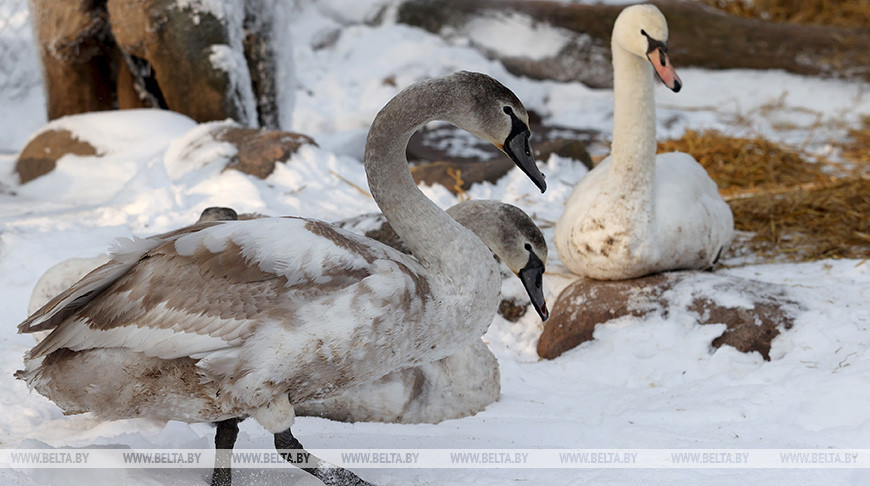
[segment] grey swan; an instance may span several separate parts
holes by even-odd
[[[53,299],[19,325],[19,332],[52,331],[25,355],[25,369],[15,374],[68,413],[90,412],[105,419],[145,417],[192,422],[218,422],[215,444],[218,452],[212,484],[230,484],[229,452],[236,439],[238,419],[250,416],[274,435],[277,450],[304,449],[290,431],[295,417],[293,404],[325,398],[402,368],[440,360],[481,337],[496,313],[501,283],[494,250],[515,273],[530,272],[526,265],[537,265],[530,246],[515,229],[490,227],[489,231],[512,233],[511,248],[491,249],[426,197],[414,184],[404,150],[412,133],[430,120],[445,120],[501,148],[543,192],[547,186],[531,155],[527,112],[515,95],[491,77],[479,73],[461,72],[414,84],[398,94],[375,117],[366,142],[365,169],[373,198],[415,257],[317,220],[298,218],[269,218],[204,224],[146,239],[135,239],[116,248],[108,262]],[[315,459],[301,468],[328,484],[367,484],[352,472]],[[135,370],[136,383],[130,382],[126,370]]]
[[[498,399],[500,392],[500,373],[497,359],[482,340],[477,339],[464,348],[440,360],[394,371],[373,382],[355,386],[338,395],[293,406],[297,416],[316,416],[345,422],[434,423],[476,414]],[[479,235],[487,233],[480,226],[515,227],[525,234],[525,238],[533,247],[533,253],[541,262],[541,268],[521,279],[527,288],[532,305],[542,320],[547,320],[548,312],[540,290],[541,276],[548,252],[543,234],[530,218],[519,208],[502,202],[473,200],[460,203],[446,210],[455,220]],[[61,262],[47,270],[34,287],[29,305],[29,314],[34,313],[53,297],[74,284],[88,273],[108,261],[107,255],[91,258],[74,258]],[[370,236],[400,250],[404,245],[389,228],[382,214],[368,214],[333,222],[335,226],[364,235],[374,224],[382,230]],[[238,215],[232,208],[210,207],[203,211],[197,223],[212,221],[247,219],[266,216],[247,214]],[[36,341],[42,341],[48,331],[33,332]],[[483,239],[487,246],[496,246]]]

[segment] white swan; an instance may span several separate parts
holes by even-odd
[[[704,169],[689,154],[673,152],[656,156],[655,109],[653,94],[653,72],[670,90],[679,91],[682,85],[667,57],[668,30],[664,15],[653,5],[638,5],[624,8],[613,27],[612,50],[614,73],[614,128],[611,156],[593,169],[578,184],[566,202],[566,207],[555,228],[554,243],[562,263],[576,274],[598,279],[624,279],[672,269],[710,269],[733,238],[733,215]]]
[[[543,192],[546,185],[531,156],[527,112],[514,94],[495,80],[482,74],[462,72],[415,84],[400,93],[383,108],[373,122],[366,144],[365,166],[373,198],[417,259],[320,221],[300,218],[270,218],[202,224],[124,245],[112,254],[112,259],[44,306],[19,326],[19,332],[54,330],[25,356],[25,369],[15,374],[70,413],[90,411],[106,419],[137,417],[219,422],[215,448],[225,451],[234,445],[239,417],[251,416],[275,435],[276,449],[303,449],[290,430],[294,417],[293,404],[324,398],[406,366],[438,360],[461,349],[483,334],[495,315],[501,280],[491,249],[427,198],[413,182],[404,153],[409,137],[419,126],[435,119],[446,120],[502,148]],[[490,231],[506,233],[511,247],[493,249],[513,271],[533,275],[531,247],[515,229],[490,227]],[[356,475],[314,460],[302,468],[327,483],[363,483]],[[212,483],[227,484],[230,479],[228,454],[219,454]]]
[[[475,414],[499,398],[500,390],[500,375],[497,359],[482,340],[477,339],[464,348],[440,360],[394,371],[373,382],[355,386],[335,396],[294,406],[296,416],[316,416],[347,422],[373,421],[399,423],[434,423]],[[447,208],[447,213],[461,224],[484,238],[484,244],[496,246],[485,239],[491,235],[485,230],[485,226],[519,229],[534,248],[533,254],[541,260],[542,270],[547,258],[547,248],[543,235],[529,217],[519,208],[501,202],[472,200]],[[92,258],[73,258],[53,266],[39,279],[31,295],[28,313],[33,314],[55,296],[73,285],[85,275],[109,260],[107,254]],[[332,225],[361,234],[374,223],[383,228],[386,221],[381,213],[337,221]],[[197,222],[238,220],[239,216],[230,208],[211,207],[205,209]],[[544,321],[548,313],[539,291],[540,281],[529,287],[533,306]],[[36,341],[42,341],[49,331],[33,332]],[[265,217],[260,215],[242,215],[242,218]]]

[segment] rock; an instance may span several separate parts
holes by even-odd
[[[105,3],[88,0],[72,0],[60,2],[52,0],[35,0],[30,3],[32,22],[37,39],[36,43],[43,69],[43,76],[47,97],[47,111],[49,120],[70,114],[111,109],[116,108],[114,88],[117,71],[113,55],[117,54],[110,33]]]
[[[770,360],[771,341],[783,330],[791,329],[794,321],[794,316],[791,310],[799,307],[796,302],[790,299],[784,287],[748,280],[738,279],[738,281],[724,281],[713,289],[717,291],[731,292],[738,291],[743,298],[752,296],[753,308],[731,307],[718,304],[708,295],[696,295],[688,309],[700,315],[698,323],[704,325],[724,323],[727,327],[723,334],[713,340],[712,345],[717,348],[724,344],[732,346],[742,352],[758,351],[765,360]]]
[[[626,315],[641,317],[651,312],[663,309],[661,294],[672,287],[672,281],[665,273],[636,279],[615,281],[600,281],[584,278],[580,278],[564,290],[557,298],[552,307],[551,317],[544,324],[544,329],[537,346],[538,355],[543,358],[552,359],[584,342],[592,339],[595,326]]]
[[[238,126],[223,126],[216,129],[213,135],[216,140],[231,143],[237,147],[238,151],[226,166],[227,169],[234,169],[261,178],[265,178],[272,173],[276,162],[285,161],[303,145],[308,144],[316,145],[313,139],[303,134],[272,130],[250,128]]]
[[[586,143],[578,139],[562,138],[556,138],[547,140],[537,144],[533,147],[535,151],[537,160],[547,160],[552,153],[565,158],[569,158],[582,163],[590,170],[595,166],[590,155],[586,148]]]
[[[112,33],[119,49],[127,58],[126,63],[136,65],[133,74],[143,78],[142,90],[147,91],[168,108],[185,114],[199,122],[215,121],[231,118],[245,125],[256,125],[256,115],[248,112],[245,107],[254,99],[250,78],[242,79],[238,68],[228,69],[220,64],[244,62],[244,54],[241,39],[241,26],[235,26],[225,13],[223,17],[207,8],[198,8],[194,5],[185,6],[175,0],[141,0],[137,2],[109,0],[107,4]]]
[[[43,132],[32,139],[24,148],[20,154],[15,167],[22,184],[34,179],[51,171],[56,167],[57,160],[68,154],[83,156],[97,155],[96,149],[89,144],[74,138],[70,131],[62,129],[52,129]]]
[[[509,299],[502,299],[499,304],[498,313],[505,319],[510,322],[516,322],[525,315],[530,303],[528,300],[523,302],[508,298]]]
[[[159,107],[185,114],[199,122],[232,119],[249,126],[277,127],[279,120],[277,88],[274,81],[278,77],[273,46],[275,16],[262,13],[270,8],[261,0],[245,0],[243,12],[224,2],[179,2],[175,0],[140,0],[133,2],[122,0],[72,0],[65,2],[50,0],[32,0],[31,9],[45,80],[49,120],[72,114],[121,108]]]
[[[445,187],[454,194],[459,194],[470,189],[473,184],[483,182],[489,182],[494,183],[510,171],[514,166],[513,162],[506,158],[483,162],[449,162],[443,161],[419,164],[411,167],[411,173],[416,183],[439,184]]]
[[[315,144],[314,140],[305,135],[288,132],[244,127],[236,124],[215,124],[207,139],[207,143],[224,142],[233,144],[237,149],[237,153],[229,159],[225,168],[238,170],[260,178],[265,178],[273,171],[276,163],[288,160],[291,155],[304,144]],[[56,167],[56,162],[65,155],[71,154],[83,156],[100,155],[94,147],[73,137],[72,133],[64,129],[47,129],[32,139],[22,151],[15,166],[22,184],[48,173]],[[205,137],[196,140],[199,144]]]
[[[410,138],[406,156],[412,164],[411,171],[416,183],[440,184],[455,194],[469,190],[473,184],[483,182],[495,183],[514,168],[514,163],[505,155],[490,143],[481,140],[451,125],[442,125],[434,128],[419,130]],[[593,164],[585,145],[598,141],[599,133],[591,130],[581,130],[559,126],[542,125],[538,116],[533,112],[529,114],[532,133],[530,143],[535,153],[536,160],[545,161],[552,154],[574,159],[591,168]]]
[[[595,326],[628,315],[640,318],[652,313],[663,315],[676,311],[696,313],[700,325],[725,324],[727,329],[710,343],[717,348],[724,344],[730,345],[743,352],[758,351],[766,361],[770,359],[771,340],[782,331],[791,328],[800,305],[789,296],[787,287],[713,273],[683,271],[648,276],[630,280],[614,281],[599,281],[582,278],[569,285],[556,299],[550,319],[546,322],[537,347],[538,355],[546,359],[552,359],[584,342],[592,339]],[[751,303],[751,305],[722,305],[721,295],[728,295],[728,301]]]

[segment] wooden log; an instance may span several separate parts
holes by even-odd
[[[865,29],[769,22],[733,16],[697,2],[654,1],[668,19],[670,56],[677,67],[692,66],[713,69],[781,69],[795,74],[870,80],[870,30]],[[400,6],[398,17],[400,22],[420,27],[432,32],[448,35],[447,26],[458,32],[472,19],[484,17],[495,18],[511,12],[526,15],[535,21],[592,38],[586,51],[605,50],[609,70],[609,50],[611,30],[616,17],[625,5],[601,5],[569,4],[545,0],[408,0]],[[600,70],[601,66],[589,65],[588,52],[573,53],[564,49],[556,59],[530,60],[523,62],[516,58],[489,51],[484,52],[490,57],[500,59],[511,72],[536,79],[553,79],[565,81],[566,71],[547,65],[579,63],[573,79],[598,87],[602,86],[601,75],[586,80],[582,69]]]

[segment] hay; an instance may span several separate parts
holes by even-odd
[[[748,243],[751,250],[762,257],[773,259],[783,256],[791,260],[808,261],[826,258],[847,258],[866,259],[870,257],[870,180],[857,178],[838,181],[829,187],[806,190],[801,189],[783,194],[767,195],[731,200],[729,204],[734,212],[736,229],[755,233]]]
[[[841,157],[846,160],[856,164],[855,170],[861,171],[867,173],[870,169],[870,116],[866,116],[862,118],[862,128],[849,130],[848,134],[849,136],[847,141],[834,144],[841,150]]]
[[[803,0],[799,1],[789,0],[702,0],[707,4],[733,15],[776,22],[782,22],[825,25],[840,27],[863,28],[870,24],[870,0]]]
[[[784,148],[760,137],[752,138],[729,137],[716,131],[699,132],[688,129],[682,138],[658,142],[658,152],[680,151],[691,154],[707,171],[717,184],[724,198],[729,199],[762,193],[781,192],[782,188],[803,187],[811,187],[828,182],[831,178],[823,170],[826,164],[814,162],[811,158],[794,150]]]
[[[687,131],[683,138],[659,142],[659,151],[680,151],[689,153],[705,167],[734,212],[736,230],[752,232],[751,237],[733,242],[732,246],[743,246],[764,259],[807,261],[825,258],[870,258],[870,185],[870,181],[862,177],[866,164],[859,164],[845,178],[836,178],[827,174],[830,164],[795,150],[785,148],[761,138],[745,138],[729,137],[714,131],[703,132]],[[842,147],[844,158],[847,150],[853,150],[856,157],[869,159],[870,131],[859,131],[851,135],[853,140]],[[741,248],[732,248],[732,253],[739,255]]]

